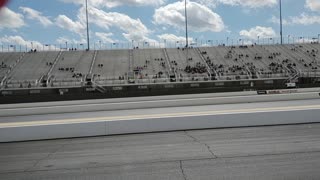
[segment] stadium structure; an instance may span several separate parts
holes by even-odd
[[[319,87],[320,77],[319,54],[320,46],[318,42],[307,43],[278,45],[261,45],[213,46],[181,48],[142,48],[103,50],[74,50],[64,49],[56,51],[2,52],[0,57],[1,103],[18,102],[82,99],[137,96],[189,93],[255,90],[293,88],[294,87]]]

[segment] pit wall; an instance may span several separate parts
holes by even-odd
[[[74,100],[94,99],[111,98],[133,97],[148,96],[171,95],[188,94],[207,93],[230,92],[275,89],[286,89],[285,79],[276,79],[272,80],[258,80],[236,81],[226,81],[204,82],[180,83],[147,84],[133,84],[114,86],[106,86],[102,87],[107,91],[103,94],[91,86],[83,87],[75,87],[53,88],[22,89],[6,89],[0,91],[0,104],[20,103],[37,102],[57,101]],[[320,87],[320,83],[315,83],[315,81],[310,79],[299,79],[298,88]]]

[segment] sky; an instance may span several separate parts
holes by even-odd
[[[162,47],[166,45],[176,46],[185,42],[185,30],[184,1],[166,0],[88,0],[88,8],[90,33],[90,45],[96,48],[117,46],[130,47],[130,42],[140,46],[145,45]],[[263,43],[279,43],[279,0],[187,0],[189,44],[214,45],[223,44],[250,43],[258,42]],[[85,0],[10,0],[6,7],[0,9],[0,45],[7,45],[11,44],[28,46],[58,45],[72,47],[86,46],[86,27]],[[284,42],[302,41],[310,41],[320,35],[320,0],[282,0],[283,18],[283,30]]]

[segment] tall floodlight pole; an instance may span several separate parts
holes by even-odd
[[[88,13],[88,4],[87,0],[86,1],[86,17],[87,31],[87,48],[88,52],[90,49],[90,45],[89,40],[90,42],[89,35],[89,28]]]
[[[185,19],[186,33],[186,47],[188,47],[188,26],[187,11],[187,0],[185,0]]]
[[[281,40],[281,44],[283,44],[283,35],[282,22],[282,0],[280,0],[280,32]]]

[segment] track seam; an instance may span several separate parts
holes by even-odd
[[[191,138],[192,140],[193,138],[193,141],[205,146],[210,153],[213,157],[214,158],[218,158],[215,154],[212,149],[207,143],[203,142],[200,141],[200,140],[188,133],[188,131],[184,131],[185,135]]]

